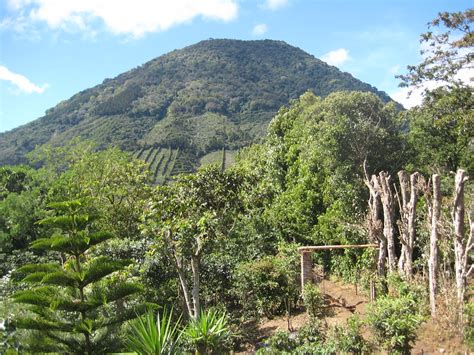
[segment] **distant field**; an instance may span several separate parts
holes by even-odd
[[[188,173],[194,171],[201,166],[205,166],[211,164],[217,164],[221,167],[224,157],[224,150],[218,150],[211,152],[198,159],[190,153],[179,149],[172,149],[168,147],[152,146],[150,147],[143,147],[133,153],[134,157],[142,160],[149,164],[149,166],[154,184],[163,184],[171,180],[173,176],[183,173]],[[238,151],[232,150],[225,150],[225,159],[224,161],[225,169],[235,164],[235,156]]]
[[[159,184],[163,184],[170,180],[172,176],[182,173],[194,171],[197,165],[193,156],[189,153],[167,147],[153,147],[144,147],[134,152],[134,157],[142,160],[149,164],[150,169],[154,183]]]
[[[223,151],[221,150],[217,150],[204,155],[200,160],[200,166],[203,166],[211,164],[216,164],[221,165],[224,157],[223,156]],[[235,155],[238,151],[230,150],[225,150],[225,168],[227,168],[235,164]]]

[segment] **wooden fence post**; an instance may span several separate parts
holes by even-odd
[[[312,252],[305,251],[301,251],[303,252],[300,252],[301,256],[301,292],[303,293],[304,289],[304,285],[309,282],[312,282],[312,271],[313,267],[312,262]]]

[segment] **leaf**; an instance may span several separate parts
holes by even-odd
[[[83,281],[80,285],[84,286],[97,281],[110,274],[117,271],[121,270],[132,263],[130,260],[113,260],[107,257],[97,257],[89,264],[88,268],[84,270],[84,274]]]
[[[47,274],[43,277],[42,283],[47,284],[59,286],[66,286],[73,287],[77,285],[79,280],[78,279],[78,278],[71,274],[67,272],[63,271],[58,271],[53,273]]]
[[[21,267],[16,270],[15,272],[20,273],[24,273],[43,272],[52,272],[60,270],[61,268],[58,264],[50,263],[40,263],[38,264],[28,264]]]
[[[114,238],[114,236],[112,233],[106,232],[98,232],[89,235],[89,241],[88,243],[89,247],[93,246],[109,239]]]
[[[47,330],[53,330],[67,332],[71,332],[73,329],[73,325],[69,323],[63,322],[55,322],[44,320],[19,317],[12,322],[17,328],[24,329],[32,329],[44,331]]]

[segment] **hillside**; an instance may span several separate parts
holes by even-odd
[[[267,125],[278,109],[309,89],[321,97],[338,90],[354,90],[375,92],[385,103],[391,100],[387,95],[301,50],[280,41],[265,40],[261,41],[215,40],[211,39],[168,53],[92,88],[80,92],[47,111],[44,116],[30,123],[0,135],[0,165],[26,162],[25,154],[39,145],[46,143],[61,144],[77,136],[96,141],[101,149],[110,145],[117,145],[141,157],[149,159],[157,179],[162,180],[178,172],[194,170],[200,163],[200,159],[209,154],[214,156],[225,147],[229,151],[239,148],[257,140],[264,135]]]

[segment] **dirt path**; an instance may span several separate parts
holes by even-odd
[[[369,299],[356,290],[354,285],[332,280],[323,280],[320,285],[321,289],[326,301],[328,315],[325,319],[329,327],[337,325],[344,325],[349,317],[354,314],[358,314],[363,319]],[[418,339],[412,351],[412,354],[468,354],[466,347],[462,345],[462,340],[458,337],[448,335],[440,329],[434,321],[428,321],[421,326],[418,332]],[[259,328],[259,338],[262,339],[272,335],[278,330],[288,330],[288,325],[286,317],[280,317],[262,323]],[[304,312],[300,312],[291,317],[291,325],[294,330],[298,329],[307,322],[309,316]],[[371,338],[369,330],[365,329],[362,335],[367,339]],[[250,354],[254,353],[251,348],[246,352],[240,354]]]
[[[329,326],[345,324],[346,320],[353,314],[364,315],[367,302],[367,298],[359,293],[357,294],[354,286],[349,284],[345,284],[339,281],[323,280],[320,285],[323,294],[326,302],[326,310],[328,315],[324,318]],[[278,330],[288,330],[287,318],[283,317],[279,317],[265,322],[259,327],[262,337],[271,335]],[[293,316],[291,320],[291,325],[295,331],[298,329],[309,319],[305,312],[300,312]]]

